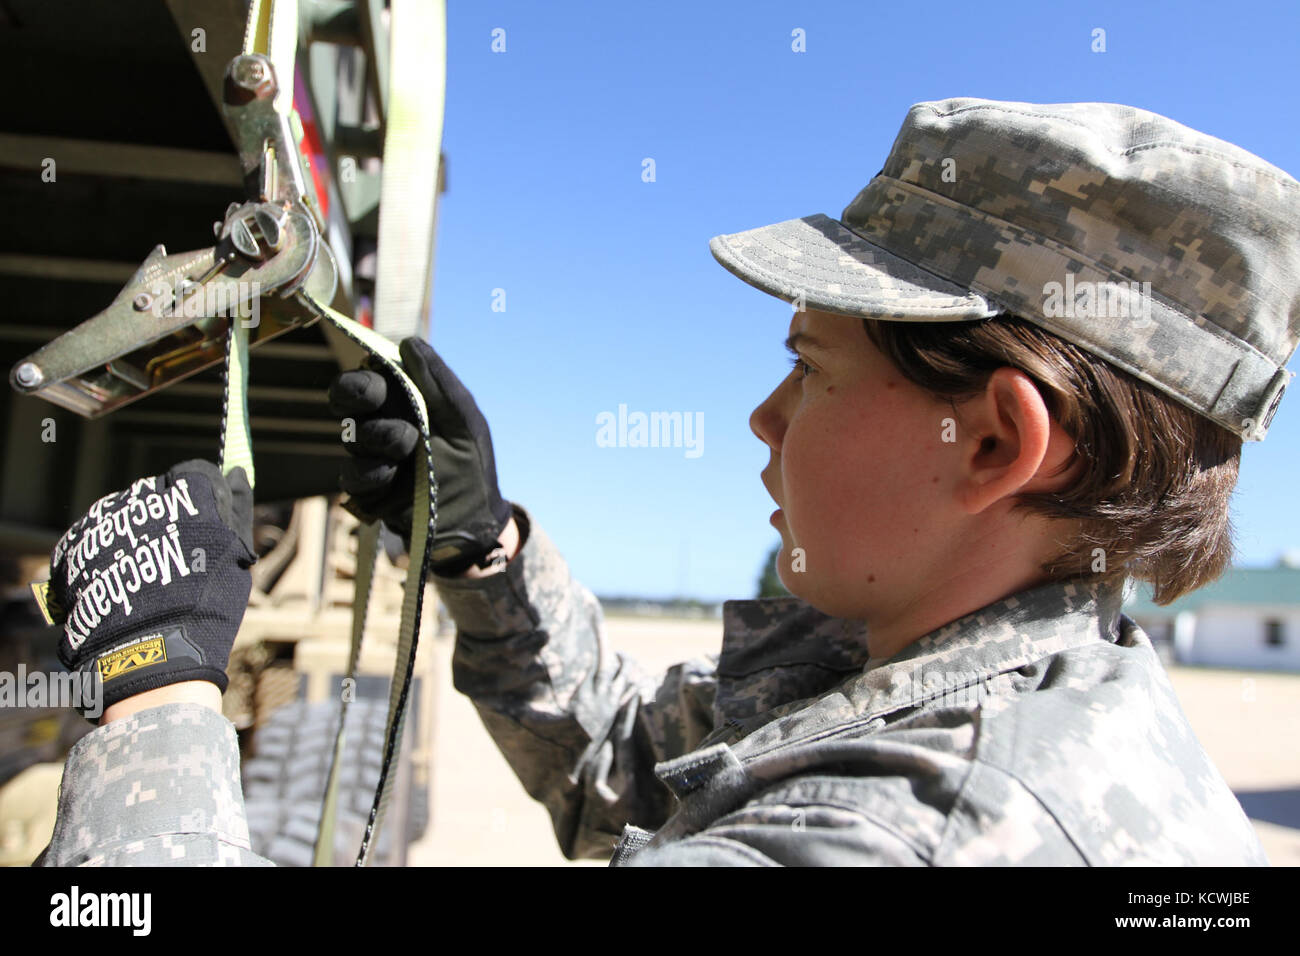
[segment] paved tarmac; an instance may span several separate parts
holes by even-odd
[[[473,705],[451,687],[450,658],[453,642],[450,633],[436,639],[439,688],[436,719],[435,771],[429,832],[410,850],[410,865],[535,866],[606,865],[605,861],[567,861],[559,851],[547,812],[527,795],[482,725]],[[1280,866],[1300,866],[1300,675],[1202,669],[1172,666],[1169,673],[1191,725],[1252,820],[1272,864]],[[608,636],[613,649],[630,654],[648,671],[658,672],[679,661],[716,651],[721,642],[721,622],[647,618],[606,618]]]

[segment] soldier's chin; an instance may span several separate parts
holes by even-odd
[[[813,576],[796,572],[780,575],[782,582],[791,594],[816,610],[830,617],[848,619],[859,619],[863,616],[859,605],[853,600],[845,600],[845,595],[836,591],[825,582],[820,582]]]
[[[795,570],[795,562],[802,550],[792,545],[786,532],[782,529],[782,545],[777,555],[775,563],[778,578],[787,591],[796,596],[803,597],[799,590],[805,585],[806,580],[805,575],[800,571]]]
[[[802,548],[789,542],[783,533],[783,543],[776,560],[777,575],[783,586],[793,595],[817,610],[832,617],[856,619],[862,616],[862,609],[859,604],[861,593],[844,594],[834,581],[819,578],[815,571],[806,570],[806,560]]]

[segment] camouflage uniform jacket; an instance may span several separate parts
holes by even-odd
[[[545,534],[517,509],[527,541],[505,572],[483,579],[438,580],[439,593],[459,627],[452,669],[456,688],[471,697],[490,733],[529,793],[547,807],[566,857],[611,857],[613,865],[1267,864],[1262,848],[1239,804],[1198,743],[1146,635],[1119,612],[1120,592],[1077,583],[1049,584],[1002,600],[930,633],[887,660],[868,660],[862,623],[830,618],[796,598],[727,602],[721,654],[679,664],[653,678],[607,646],[598,601],[575,580]],[[189,705],[167,705],[98,729],[80,741],[68,759],[55,834],[44,863],[265,863],[248,849],[233,730],[219,715]]]

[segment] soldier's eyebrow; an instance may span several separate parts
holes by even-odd
[[[801,346],[826,353],[834,348],[825,344],[806,332],[799,331],[788,336],[784,342],[785,349],[793,354],[797,354],[797,346]]]

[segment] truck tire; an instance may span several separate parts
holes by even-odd
[[[312,866],[341,703],[334,701],[312,704],[296,701],[273,712],[254,734],[254,755],[242,763],[242,778],[252,850],[278,865]],[[338,792],[334,855],[334,865],[349,866],[355,861],[380,774],[387,709],[386,700],[359,698],[349,704]],[[403,752],[393,765],[396,780],[378,839],[372,846],[370,865],[405,865],[406,846],[427,819],[426,795],[414,792],[404,741]]]

